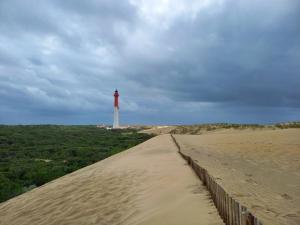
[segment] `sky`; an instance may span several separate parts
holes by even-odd
[[[0,124],[112,124],[113,114],[113,92],[117,88],[120,94],[120,124],[190,124],[227,122],[232,123],[270,123],[300,120],[300,0],[292,0],[140,0],[0,0]]]

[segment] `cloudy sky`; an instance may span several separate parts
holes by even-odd
[[[120,93],[121,124],[184,124],[218,122],[265,123],[300,120],[300,0],[294,0],[122,0],[0,0],[0,124],[37,124],[46,123],[69,124],[87,124],[112,123],[113,92],[117,87]]]

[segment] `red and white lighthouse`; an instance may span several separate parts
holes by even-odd
[[[116,88],[114,95],[114,115],[113,128],[119,128],[119,100],[118,102],[119,95],[118,91]]]

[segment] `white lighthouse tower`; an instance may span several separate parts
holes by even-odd
[[[115,90],[114,97],[114,115],[113,128],[115,129],[120,127],[119,124],[119,104],[118,99],[119,95],[118,90]]]

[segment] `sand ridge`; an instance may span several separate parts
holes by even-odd
[[[209,193],[183,159],[179,155],[170,135],[162,135],[151,139],[133,148],[53,181],[22,195],[0,204],[0,225],[7,225],[48,225],[61,224],[65,225],[72,224],[87,224],[112,225],[116,224],[145,225],[158,224],[156,225],[188,224],[219,225],[223,224],[210,198]]]

